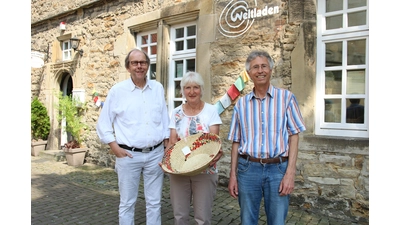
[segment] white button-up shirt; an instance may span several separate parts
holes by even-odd
[[[111,88],[105,101],[97,123],[97,133],[101,141],[106,144],[115,141],[119,144],[123,144],[131,147],[140,148],[144,148],[153,146],[164,140],[169,138],[169,118],[164,95],[164,88],[159,82],[148,79],[143,89],[136,87],[130,78],[115,85]]]

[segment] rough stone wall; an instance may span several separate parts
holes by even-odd
[[[74,2],[64,1],[32,1],[31,9],[32,13],[32,22],[31,43],[32,49],[37,51],[46,52],[48,56],[47,63],[56,63],[60,60],[53,54],[54,48],[58,48],[56,37],[60,36],[59,23],[62,21],[66,22],[66,29],[68,33],[75,33],[82,37],[80,45],[84,51],[84,55],[79,61],[76,71],[81,70],[84,75],[81,81],[86,94],[85,99],[88,104],[88,109],[83,120],[89,125],[87,139],[84,144],[91,150],[86,158],[87,161],[106,166],[114,166],[115,158],[108,153],[108,145],[101,144],[98,139],[95,128],[100,109],[93,102],[93,91],[98,92],[100,98],[104,101],[108,91],[114,84],[121,80],[120,76],[127,73],[122,63],[126,54],[115,55],[114,49],[117,38],[123,34],[123,22],[127,19],[137,15],[153,11],[163,7],[167,7],[177,2],[185,2],[183,1],[95,1],[78,1]],[[55,75],[47,68],[33,69],[31,77],[32,83],[32,96],[38,96],[45,101],[51,101],[51,99],[45,97],[45,95],[52,95],[52,90],[46,90],[46,79],[50,80]],[[54,128],[57,122],[55,116],[51,116],[51,120]],[[53,87],[47,83],[47,88],[59,88]],[[78,10],[74,14],[73,10]],[[52,104],[47,102],[48,106]],[[84,10],[80,7],[84,6]]]
[[[323,139],[312,136],[305,135],[300,146],[299,158],[297,163],[296,190],[292,197],[292,203],[303,207],[312,211],[320,211],[331,216],[336,217],[345,218],[349,217],[364,222],[368,221],[369,211],[369,158],[368,145],[368,141],[363,140],[328,138]]]
[[[186,1],[161,0],[157,1],[126,1],[122,0],[90,1],[42,1],[32,1],[32,29],[31,44],[33,49],[45,52],[49,49],[48,63],[56,63],[57,59],[52,55],[56,41],[56,37],[60,35],[59,26],[60,21],[67,21],[67,30],[79,34],[83,39],[81,44],[84,54],[77,67],[84,74],[81,81],[85,90],[89,109],[85,116],[85,120],[89,125],[87,145],[90,151],[87,161],[110,167],[114,166],[114,157],[108,153],[108,146],[100,143],[96,135],[95,127],[100,110],[94,103],[91,95],[94,90],[99,93],[99,97],[104,100],[110,87],[119,81],[126,72],[122,63],[125,55],[116,53],[115,42],[123,33],[123,22],[131,17]],[[292,90],[301,90],[302,92],[295,92],[303,112],[313,111],[314,105],[307,100],[313,99],[313,89],[315,89],[316,35],[316,6],[314,0],[293,1],[281,0],[282,7],[285,11],[277,21],[269,20],[257,23],[244,37],[237,39],[230,39],[217,35],[215,42],[211,43],[212,53],[210,57],[212,93],[212,103],[217,102],[226,92],[242,71],[247,54],[254,49],[265,49],[271,54],[276,63],[272,80],[274,85]],[[339,218],[350,218],[360,221],[368,221],[369,211],[369,157],[368,140],[360,140],[337,138],[321,138],[313,135],[313,114],[304,114],[308,130],[300,136],[299,157],[297,163],[296,188],[292,196],[291,204]],[[40,69],[32,69],[32,96],[39,96],[44,103],[52,85],[48,83],[54,75],[47,67]],[[225,155],[219,163],[220,183],[225,186],[229,179],[231,142],[223,138],[223,147]],[[296,86],[293,68],[297,64],[304,64],[308,72],[304,77],[311,77],[309,86],[300,87]],[[233,108],[229,107],[221,115],[223,123],[220,135],[225,138],[228,132]],[[253,82],[249,81],[242,92],[242,96],[251,91]],[[300,49],[305,53],[300,58],[294,53]],[[215,7],[216,14],[220,6],[221,1],[216,1]],[[74,14],[73,9],[79,9]]]

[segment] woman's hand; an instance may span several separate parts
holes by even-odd
[[[165,170],[164,169],[162,166],[162,163],[160,161],[158,164],[165,174],[166,173],[170,173]]]
[[[223,155],[223,151],[221,147],[215,158],[210,162],[209,166],[214,166],[214,164],[220,160]]]

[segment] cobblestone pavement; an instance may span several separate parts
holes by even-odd
[[[119,196],[117,184],[117,176],[113,169],[98,166],[86,163],[82,166],[76,167],[68,166],[65,161],[57,161],[54,157],[41,153],[41,155],[36,157],[31,156],[31,223],[36,225],[53,224],[59,225],[64,224],[89,224],[98,225],[102,224],[109,225],[118,224],[118,212]],[[213,224],[222,225],[235,225],[240,224],[239,207],[236,199],[231,198],[226,187],[218,187],[215,202],[213,209]],[[319,215],[311,214],[306,211],[291,207],[287,219],[287,225],[304,225],[308,224],[317,225],[344,225],[355,224],[350,221],[342,221]],[[166,175],[163,189],[162,212],[162,225],[173,225],[173,216],[169,196],[169,179]],[[143,192],[143,186],[141,186],[137,204],[136,205],[135,224],[145,224],[145,202]],[[266,224],[266,218],[261,210],[259,224]],[[193,220],[190,225],[195,224]]]

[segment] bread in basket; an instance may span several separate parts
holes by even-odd
[[[219,136],[215,134],[211,133],[201,133],[201,132],[182,139],[175,143],[174,145],[167,149],[164,155],[162,163],[162,167],[165,172],[172,174],[176,174],[190,176],[196,175],[200,173],[208,167],[211,162],[217,155],[221,147],[221,141]]]

